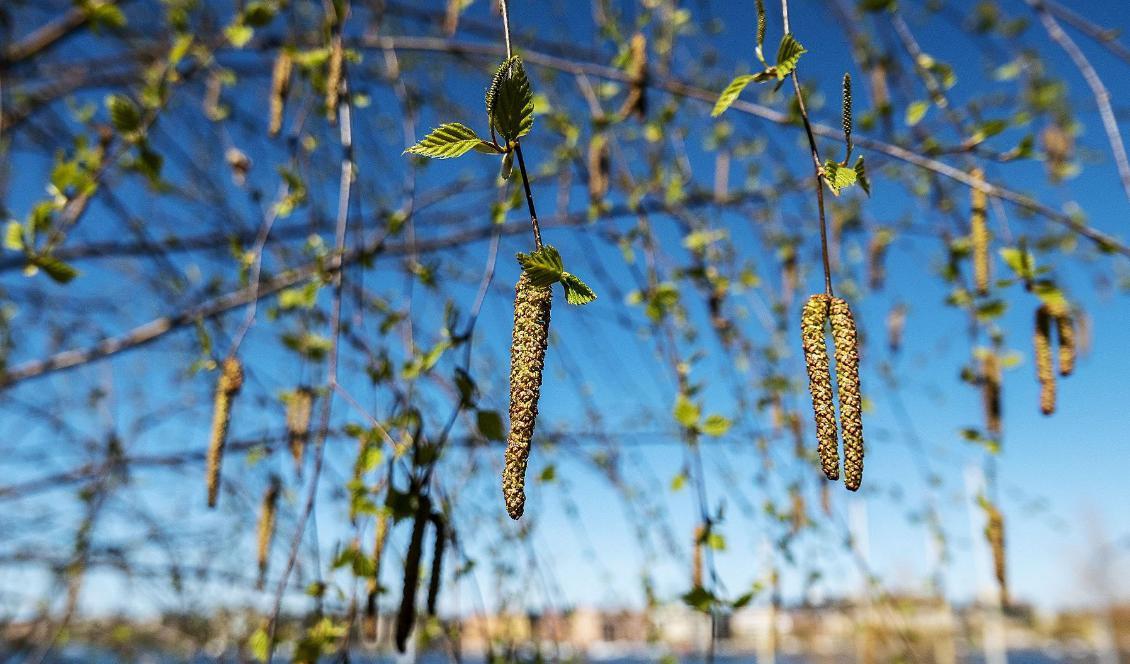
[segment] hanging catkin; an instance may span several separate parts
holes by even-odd
[[[987,523],[985,529],[985,536],[992,552],[995,576],[997,580],[1000,594],[1000,601],[1002,606],[1009,606],[1009,595],[1007,583],[1006,553],[1003,515],[997,506],[986,501],[984,507],[987,517]]]
[[[1056,389],[1050,338],[1050,332],[1051,316],[1046,305],[1042,305],[1037,310],[1035,318],[1034,345],[1034,352],[1037,370],[1037,376],[1040,387],[1040,411],[1047,416],[1054,412],[1056,403]]]
[[[885,229],[880,229],[872,234],[868,244],[868,283],[871,290],[877,291],[883,288],[886,278],[886,254],[891,241],[891,233]]]
[[[837,480],[839,476],[839,463],[836,424],[829,359],[826,345],[825,324],[828,318],[830,298],[824,294],[815,294],[808,299],[802,311],[801,325],[803,346],[815,421],[819,455],[823,471],[829,480]]]
[[[986,219],[987,205],[987,194],[976,185],[984,182],[984,174],[981,169],[977,168],[970,173],[975,186],[971,190],[971,238],[973,262],[974,280],[976,290],[979,295],[987,295],[989,289],[990,271],[989,248],[991,238]]]
[[[333,125],[336,121],[342,78],[344,57],[342,39],[338,33],[333,36],[329,58],[326,85],[326,93],[325,108],[327,120]]]
[[[1001,435],[1001,372],[999,360],[994,351],[987,351],[982,358],[981,367],[981,383],[986,429],[990,436],[995,439],[999,439]]]
[[[594,134],[589,143],[587,163],[589,175],[588,185],[590,202],[595,205],[602,203],[607,193],[609,186],[609,154],[607,137],[602,131]]]
[[[706,527],[701,524],[695,527],[692,554],[692,571],[691,576],[692,588],[703,588],[703,576],[704,540],[706,537]]]
[[[213,421],[207,459],[206,483],[207,487],[207,503],[209,508],[215,507],[218,497],[222,459],[231,417],[231,407],[234,396],[240,391],[243,381],[243,371],[239,360],[234,357],[229,357],[223,361],[214,399]]]
[[[535,286],[524,272],[516,285],[514,324],[511,352],[510,393],[510,428],[502,484],[507,513],[515,520],[522,516],[525,502],[524,486],[526,469],[537,415],[549,331],[552,296],[551,288]]]
[[[1064,377],[1069,376],[1073,372],[1076,358],[1076,340],[1074,320],[1070,312],[1066,312],[1056,315],[1056,324],[1058,347],[1059,374]]]
[[[373,556],[373,576],[369,579],[365,615],[362,627],[364,638],[371,643],[375,643],[378,636],[378,598],[380,590],[380,575],[382,559],[388,532],[388,513],[383,509],[377,514],[375,532],[375,542]]]
[[[269,123],[268,132],[271,137],[277,136],[281,129],[283,117],[284,105],[289,91],[293,62],[289,53],[285,49],[279,51],[274,62],[269,100]]]
[[[799,487],[793,487],[791,490],[791,527],[790,531],[794,536],[801,531],[808,523],[807,510],[805,498]]]
[[[446,523],[443,514],[435,511],[430,518],[434,528],[434,541],[432,562],[427,597],[426,610],[428,616],[435,616],[437,612],[437,603],[441,585],[443,559],[447,535]]]
[[[313,401],[313,391],[307,387],[300,387],[288,395],[286,401],[286,419],[288,443],[289,449],[294,460],[296,474],[300,476],[302,472],[305,446],[309,436],[309,432]]]
[[[832,297],[829,316],[835,345],[836,385],[838,394],[841,436],[843,442],[845,486],[855,492],[862,482],[864,450],[862,419],[862,407],[856,325],[849,306],[843,299]]]
[[[278,499],[280,491],[280,482],[278,477],[272,476],[262,500],[260,517],[258,525],[258,542],[257,553],[258,575],[258,588],[262,589],[264,585],[267,571],[271,544],[275,531]]]
[[[396,622],[395,639],[397,649],[401,654],[406,651],[408,637],[412,630],[416,616],[416,597],[419,581],[420,562],[422,553],[424,531],[430,519],[431,512],[430,501],[422,494],[417,497],[417,508],[409,545],[406,552],[401,603]]]
[[[648,65],[647,38],[641,33],[635,33],[630,41],[627,72],[630,78],[629,83],[629,90],[619,114],[622,118],[632,114],[641,121],[646,118],[647,110],[647,91]]]

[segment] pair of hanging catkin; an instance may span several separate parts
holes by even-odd
[[[419,583],[420,562],[422,555],[424,531],[429,523],[433,525],[434,535],[431,570],[426,602],[426,611],[428,616],[435,616],[442,575],[443,558],[448,531],[446,520],[441,512],[431,512],[431,504],[427,496],[421,494],[418,498],[417,509],[405,561],[402,600],[397,618],[395,636],[397,649],[401,654],[406,651],[408,637],[411,633],[416,617],[416,596]]]
[[[815,294],[810,297],[803,308],[801,320],[802,338],[818,441],[818,453],[823,471],[829,480],[839,480],[839,454],[837,442],[836,410],[833,401],[832,379],[825,334],[826,323],[830,322],[833,336],[840,422],[843,444],[845,485],[851,491],[859,490],[862,480],[864,449],[856,326],[849,306],[843,299],[824,294]]]
[[[241,363],[234,357],[228,357],[223,361],[214,399],[213,420],[207,458],[206,483],[207,487],[207,503],[209,508],[215,507],[218,498],[220,483],[220,474],[223,454],[230,422],[232,401],[242,387],[244,377]]]
[[[516,285],[514,324],[511,351],[510,396],[510,422],[502,484],[507,511],[511,518],[517,520],[523,515],[525,500],[525,476],[538,409],[549,331],[552,296],[551,288],[536,286],[524,272]]]
[[[1034,346],[1038,381],[1040,385],[1040,409],[1043,414],[1050,415],[1056,410],[1056,387],[1051,345],[1051,324],[1055,322],[1058,341],[1058,362],[1060,375],[1065,377],[1073,373],[1076,356],[1076,347],[1074,321],[1070,311],[1063,307],[1050,307],[1046,303],[1037,309],[1035,317]]]

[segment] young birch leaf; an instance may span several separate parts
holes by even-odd
[[[28,258],[29,263],[34,266],[43,270],[53,281],[63,284],[70,282],[77,276],[78,272],[74,267],[51,255],[33,255]]]
[[[458,157],[473,149],[487,153],[497,153],[498,151],[492,144],[479,138],[473,130],[459,123],[445,123],[435,129],[416,144],[407,149],[406,153],[415,154],[427,157],[444,159]]]
[[[792,72],[796,67],[801,55],[808,52],[790,33],[783,36],[780,43],[777,55],[776,70],[776,75],[778,80],[782,80]]]
[[[561,281],[564,288],[567,302],[574,305],[584,305],[596,299],[596,294],[580,279],[574,275],[568,272],[563,272],[561,276]]]
[[[864,158],[861,154],[857,160],[853,169],[855,173],[857,181],[868,197],[870,197],[871,192],[869,179],[868,179],[864,162]]]
[[[487,95],[487,106],[489,123],[508,143],[529,133],[532,127],[534,107],[532,88],[527,77],[521,60],[517,55],[506,61],[497,71]]]
[[[716,437],[724,435],[730,428],[732,424],[731,420],[721,415],[714,414],[707,417],[702,424],[701,430],[704,435]]]
[[[857,175],[854,169],[842,166],[829,159],[824,165],[825,177],[825,181],[834,195],[838,196],[841,189],[856,184],[857,179]]]
[[[561,280],[564,273],[562,260],[557,250],[552,245],[545,245],[541,249],[529,254],[519,253],[517,257],[519,263],[534,285],[540,287],[547,287]]]
[[[105,102],[110,114],[111,123],[116,130],[123,134],[130,134],[137,131],[141,125],[142,118],[139,110],[135,103],[127,96],[120,94],[114,94],[107,97]]]
[[[764,57],[763,50],[764,41],[766,30],[766,17],[763,0],[756,0],[757,19],[756,40],[756,45],[755,52],[762,64],[767,64]]]
[[[734,102],[749,83],[755,80],[755,75],[742,75],[733,79],[731,82],[720,95],[711,113],[711,117],[717,117],[728,109]]]

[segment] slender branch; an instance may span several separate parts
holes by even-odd
[[[1050,14],[1042,0],[1026,0],[1027,4],[1036,12],[1050,38],[1058,44],[1069,56],[1084,78],[1094,97],[1126,195],[1130,201],[1130,165],[1119,127],[1110,102],[1110,94],[1096,71],[1073,39],[1063,31],[1056,19]]]
[[[519,139],[515,138],[512,142],[512,147],[516,155],[522,180],[535,242],[535,249],[541,250],[542,246],[542,239],[529,178]],[[509,4],[507,0],[500,0],[500,8],[503,22],[506,56],[508,60],[513,57],[513,51],[511,37],[509,13]]]

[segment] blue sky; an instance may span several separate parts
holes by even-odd
[[[673,560],[656,534],[657,559],[645,556],[616,492],[576,453],[599,445],[591,436],[572,435],[554,449],[536,448],[530,475],[554,463],[558,481],[531,485],[532,550],[544,572],[528,603],[640,605],[640,567],[650,566],[660,598],[673,599],[688,588],[688,546],[697,518],[692,489],[668,490],[687,458],[666,417],[675,398],[675,382],[659,360],[640,311],[613,296],[636,283],[615,246],[548,224],[544,235],[602,296],[584,309],[556,302],[539,431],[587,432],[582,385],[623,447],[627,483],[661,490],[647,499],[662,508],[681,552]],[[795,563],[780,560],[786,599],[796,600],[811,567],[822,569],[817,598],[851,594],[862,586],[858,570],[836,546],[848,521],[866,512],[870,565],[886,587],[923,591],[931,564],[926,530],[908,519],[933,495],[952,543],[944,589],[954,600],[967,600],[989,581],[983,547],[971,530],[966,470],[982,463],[983,451],[961,439],[960,430],[980,421],[979,393],[957,379],[970,350],[964,313],[944,305],[946,292],[936,274],[945,257],[938,239],[907,235],[891,251],[887,289],[853,303],[865,337],[864,389],[873,406],[865,421],[869,447],[864,491],[855,496],[833,487],[833,518],[795,544]],[[1033,298],[1014,285],[1004,294],[1010,306],[1000,324],[1023,361],[1005,375],[1004,445],[998,461],[1000,496],[1007,516],[1012,595],[1045,607],[1094,603],[1099,595],[1078,576],[1100,542],[1122,542],[1114,563],[1124,574],[1130,561],[1129,486],[1122,477],[1130,419],[1120,378],[1130,372],[1125,325],[1130,307],[1118,288],[1097,288],[1101,276],[1115,282],[1126,275],[1125,260],[1103,257],[1091,262],[1056,255],[1054,268],[1071,298],[1092,317],[1093,345],[1073,376],[1059,382],[1059,410],[1053,418],[1041,417],[1029,347]],[[729,435],[703,444],[711,503],[725,496],[727,549],[718,555],[719,577],[732,598],[766,575],[766,541],[775,531],[759,508],[768,493],[780,499],[789,483],[803,481],[815,511],[814,472],[787,463],[792,448],[773,451],[778,463],[764,486],[756,483],[761,457],[753,450],[753,433],[768,426],[757,412],[738,413],[732,381],[750,381],[714,343],[691,377],[706,382],[705,407],[737,421]],[[1069,84],[1085,131],[1079,143],[1090,151],[1083,175],[1058,186],[1047,185],[1040,162],[991,167],[988,173],[1056,208],[1078,202],[1094,227],[1124,239],[1130,204],[1123,196],[1093,104],[1082,79],[1035,25],[1028,35]],[[191,395],[173,376],[194,357],[190,331],[162,344],[114,360],[115,417],[130,420],[132,393],[184,410],[138,437],[137,452],[196,449],[204,444],[211,378],[193,380]],[[129,519],[129,505],[146,505],[160,518],[185,519],[186,535],[201,544],[188,558],[205,561],[211,552],[240,549],[249,569],[254,545],[234,510],[203,516],[202,478],[158,469],[139,476],[118,503],[103,536],[134,537],[141,529]],[[496,486],[502,450],[496,447],[458,455],[451,464],[452,485],[462,485],[463,543],[480,562],[479,583],[489,600],[529,589],[494,584],[487,562],[501,555],[486,528],[509,527]],[[484,406],[506,412],[506,353],[512,311],[509,292],[519,270],[511,256],[530,247],[522,235],[501,242],[499,266],[477,330],[474,359]],[[263,318],[243,349],[257,397],[237,406],[235,437],[258,431],[281,412],[269,399],[279,391],[322,374],[278,350],[278,329]],[[840,72],[854,71],[843,36],[824,5],[793,3],[793,31],[808,48],[800,73],[828,102],[814,105],[819,120],[836,125]],[[373,104],[357,112],[363,220],[373,198],[395,194],[401,175],[399,120],[392,95],[373,88]],[[988,78],[992,68],[962,29],[935,18],[924,28],[920,3],[907,2],[908,20],[926,51],[951,64],[959,77],[951,98],[969,100],[1004,87]],[[725,2],[692,9],[701,26],[716,17],[726,29],[708,38],[722,55],[714,68],[719,88],[730,75],[753,69],[753,2]],[[411,291],[419,344],[435,342],[444,299],[417,286],[412,289],[379,262],[363,280],[397,303]],[[873,173],[874,195],[862,204],[866,217],[884,222],[907,217],[932,228],[937,216],[883,177],[883,156],[865,153]],[[123,186],[122,195],[136,210],[153,212],[164,229],[225,229],[223,210],[172,209],[137,186]],[[162,589],[103,575],[84,601],[97,610],[164,604]],[[588,13],[539,12],[524,2],[513,9],[516,46],[532,31],[552,40],[563,21],[570,35],[588,35]],[[905,346],[893,366],[902,388],[895,395],[880,378],[884,317],[895,302],[910,304]],[[74,380],[103,381],[104,364],[37,381],[13,392],[23,402],[78,401]],[[6,204],[18,217],[38,196],[43,157],[19,149],[12,154],[13,181]],[[484,61],[482,80],[467,75],[451,90],[466,117],[441,117],[427,108],[415,129],[419,136],[437,121],[460,120],[482,129],[481,92],[490,66]],[[468,245],[456,261],[463,277],[443,292],[466,310],[489,247],[486,241]],[[321,561],[347,536],[343,503],[327,490],[317,514]],[[712,157],[699,147],[711,128],[707,105],[686,101],[689,155],[695,173],[712,173]],[[92,261],[69,292],[130,298],[136,286]],[[807,176],[800,133],[732,113],[725,117],[742,136],[774,131],[781,146],[796,146],[796,157],[781,165]],[[496,166],[474,154],[457,162],[431,163],[418,178],[427,190]],[[1116,107],[1130,95],[1123,64],[1073,32],[1110,87]],[[728,230],[738,246],[771,274],[770,254],[745,232],[749,220],[729,212],[710,222]],[[68,449],[46,458],[17,456],[13,480],[73,464],[89,452]],[[59,443],[45,429],[28,432],[18,414],[0,415],[0,430],[13,446]],[[355,362],[346,357],[347,384],[375,413],[388,413],[389,396],[369,389]],[[113,325],[138,324],[176,304],[155,296],[119,310]],[[1130,14],[1113,3],[1085,2],[1074,8],[1102,24],[1127,30]],[[236,127],[231,135],[257,162],[274,163],[281,151],[264,147],[259,128]],[[248,477],[247,501],[253,505],[267,468],[288,464],[282,457],[252,467],[230,460],[227,468]],[[113,237],[118,231],[104,209],[95,205],[77,238]],[[527,158],[536,172],[556,139],[541,123],[527,143]],[[354,447],[347,441],[330,451],[327,486],[349,473]],[[183,275],[224,265],[224,256],[188,254],[174,259]],[[656,230],[672,257],[683,260],[679,231],[669,219],[656,217]],[[336,171],[312,186],[313,206],[330,216]],[[67,524],[77,511],[54,511],[48,497],[28,508],[55,526]],[[799,220],[815,218],[810,197],[787,198],[780,213]],[[543,180],[534,190],[543,218],[551,219],[558,187]],[[48,336],[29,332],[14,363],[41,355]],[[465,582],[446,600],[451,611],[467,610],[475,592]],[[219,586],[221,602],[263,601],[264,596]],[[43,579],[6,571],[0,586],[11,591]],[[419,215],[421,237],[443,234],[439,214]],[[788,368],[801,381],[799,334],[792,328]],[[814,253],[803,256],[807,291],[820,288]],[[460,210],[494,194],[450,199],[437,210]],[[1033,222],[1006,205],[1008,226],[1017,234]],[[943,484],[932,491],[923,477],[921,449]],[[862,250],[867,237],[854,234],[843,247],[847,258]],[[550,73],[531,67],[535,90],[561,90],[544,84]],[[472,4],[468,18],[493,21],[482,1]],[[770,6],[769,43],[780,35],[777,7]],[[458,358],[448,353],[436,370],[450,373]],[[254,209],[233,187],[232,208]],[[255,174],[266,191],[273,191],[273,172]],[[569,500],[577,505],[584,531],[566,513]],[[577,99],[550,96],[550,105],[572,107]],[[357,419],[339,402],[334,409],[341,421]],[[7,271],[0,282],[10,288],[23,276]],[[152,369],[161,377],[135,381],[136,371]],[[595,263],[603,264],[612,281],[593,277]],[[675,57],[696,58],[693,39]],[[96,433],[102,423],[76,422],[77,429]],[[229,335],[241,318],[241,311],[225,320]],[[1006,148],[1020,133],[1007,132],[997,144]],[[631,330],[618,325],[619,311],[629,313]],[[447,413],[448,403],[429,394],[438,412]],[[734,163],[731,184],[740,185],[740,159]],[[951,13],[961,16],[973,3],[955,3]],[[169,141],[182,136],[178,127],[164,126]],[[1008,12],[1025,13],[1022,3],[1003,3]],[[583,194],[574,194],[571,210],[583,210]],[[393,177],[364,177],[388,166]],[[754,311],[758,302],[749,297],[738,305]],[[1129,588],[1116,585],[1108,590],[1125,598]],[[281,534],[288,538],[292,523],[284,516]],[[191,601],[215,602],[202,592]]]

